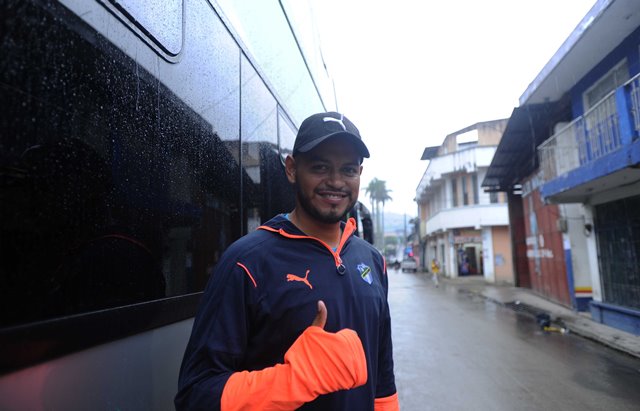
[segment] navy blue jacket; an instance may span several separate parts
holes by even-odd
[[[224,253],[207,285],[193,328],[180,371],[179,388],[175,403],[177,409],[194,410],[219,410],[224,385],[233,372],[245,370],[258,370],[284,362],[284,354],[298,337],[312,322],[316,314],[318,299],[325,302],[328,314],[325,330],[331,332],[346,328],[356,330],[363,344],[368,368],[368,382],[360,387],[324,395],[302,406],[302,410],[374,410],[374,398],[392,396],[396,391],[393,368],[390,318],[387,300],[388,281],[384,260],[376,249],[349,230],[353,223],[347,224],[337,254],[324,243],[305,235],[283,215],[278,215],[258,229],[235,242]]]

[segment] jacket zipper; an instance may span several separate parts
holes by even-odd
[[[290,234],[283,229],[277,229],[267,226],[260,226],[259,228],[274,232],[276,232],[285,237],[295,239],[309,239],[317,241],[321,244],[330,252],[334,259],[337,273],[341,275],[345,275],[346,269],[343,263],[340,254],[344,245],[355,229],[355,221],[353,218],[349,218],[341,237],[337,248],[335,252],[333,250],[327,243],[315,237],[303,235]]]

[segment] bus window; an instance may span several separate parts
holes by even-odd
[[[246,233],[252,231],[276,214],[292,210],[292,203],[284,201],[293,195],[286,178],[283,165],[279,163],[278,142],[278,107],[275,99],[248,60],[243,56],[241,63],[242,124],[241,128],[243,181],[243,206],[246,211],[245,218],[245,227]]]
[[[309,115],[316,112],[325,111],[325,106],[333,105],[333,98],[327,98],[327,102],[318,98],[319,92],[315,79],[322,77],[326,84],[328,75],[324,71],[314,72],[312,77],[306,62],[301,54],[280,2],[256,0],[235,1],[231,0],[210,1],[224,9],[224,13],[241,34],[245,45],[275,90],[282,103],[286,106],[293,120],[299,124]],[[321,87],[320,90],[331,89],[328,87]],[[270,24],[263,24],[266,20]]]
[[[1,219],[2,273],[0,279],[1,327],[116,307],[201,291],[213,266],[224,249],[241,234],[240,203],[240,164],[230,148],[240,135],[228,126],[228,116],[216,126],[202,117],[167,85],[128,57],[95,34],[87,35],[88,31],[58,5],[44,8],[25,1],[18,6],[4,6],[3,21],[10,27],[2,32],[4,68],[0,74],[0,104],[2,112],[0,158],[3,176]],[[219,83],[222,89],[238,91],[240,75],[227,70],[220,78],[232,84]],[[238,51],[225,57],[238,69]],[[211,90],[206,102],[216,101],[215,91]]]
[[[286,156],[292,153],[297,131],[288,118],[279,109],[278,120],[279,150],[283,163],[286,158]]]

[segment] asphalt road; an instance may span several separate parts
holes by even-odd
[[[442,282],[437,289],[431,281],[428,273],[406,273],[390,270],[389,304],[391,308],[396,380],[402,411],[448,410],[640,410],[640,360],[572,334],[546,333],[541,330],[532,316],[516,312],[467,291],[463,285]]]

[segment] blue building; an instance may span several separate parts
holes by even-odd
[[[552,299],[565,301],[576,310],[589,310],[597,321],[640,335],[640,2],[633,0],[598,0],[521,96],[519,107],[514,110],[483,184],[488,191],[507,191],[509,198],[512,232],[525,234],[513,235],[516,264],[516,278]],[[557,244],[549,245],[549,238],[561,238],[562,245]]]

